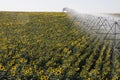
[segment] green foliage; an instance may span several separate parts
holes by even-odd
[[[110,58],[111,48],[108,43],[103,43],[102,40],[97,38],[93,35],[89,33],[86,33],[75,25],[70,26],[71,20],[70,20],[68,15],[64,13],[55,13],[57,12],[51,13],[48,12],[44,13],[18,13],[1,12],[0,15],[0,79],[5,80],[3,79],[14,80],[66,80],[101,80],[110,79],[110,70],[111,72],[110,63]],[[118,80],[120,73],[120,67],[119,58],[115,59],[116,66],[115,68],[116,72],[114,78]]]

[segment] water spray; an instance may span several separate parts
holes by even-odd
[[[112,50],[110,59],[112,60],[110,61],[111,67],[111,80],[112,80],[113,76],[114,78],[115,70],[114,71],[115,64],[114,62],[115,58],[114,60],[115,56],[114,57],[115,53],[116,55],[115,50],[118,50],[119,57],[120,55],[120,18],[116,17],[112,15],[100,14],[87,14],[79,13],[72,9],[68,8],[63,8],[63,12],[65,12],[71,16],[73,20],[72,21],[70,25],[71,27],[74,23],[75,25],[76,20],[77,21],[81,23],[79,24],[82,29],[83,27],[86,31],[87,33],[88,31],[96,35],[99,35],[104,36],[104,38],[103,42],[104,40],[107,41],[105,40],[110,41],[108,40],[112,41]],[[97,36],[99,37],[101,36]]]

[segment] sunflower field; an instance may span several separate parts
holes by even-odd
[[[0,12],[0,80],[109,80],[110,78],[111,67],[110,62],[111,53],[112,51],[111,42],[103,42],[102,38],[98,38],[98,37],[90,33],[87,33],[82,29],[76,25],[71,25],[70,26],[71,22],[70,16],[65,13],[61,12],[8,12]],[[114,76],[112,80],[119,80],[120,78],[120,59],[116,53],[115,55],[115,71]]]

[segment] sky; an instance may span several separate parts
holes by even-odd
[[[120,13],[120,0],[0,0],[0,11],[37,11],[41,12],[45,11],[50,12],[52,11],[57,12],[62,11],[63,8],[66,7],[70,8],[82,13]]]

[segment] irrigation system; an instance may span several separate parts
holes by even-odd
[[[119,57],[120,55],[120,18],[116,17],[112,15],[100,14],[87,14],[79,13],[75,11],[72,9],[67,8],[63,8],[63,12],[65,12],[70,15],[71,15],[72,18],[71,25],[75,24],[75,22],[79,22],[79,26],[85,29],[86,32],[90,32],[96,35],[98,35],[98,37],[104,36],[104,40],[103,41],[105,40],[113,42],[112,43],[112,50],[110,59],[111,61],[110,60],[111,68],[111,79],[112,79],[114,75],[114,71],[115,63],[114,65],[115,60],[114,62],[115,58],[114,60],[115,56],[113,56],[118,53]],[[117,50],[117,53],[116,52]]]

